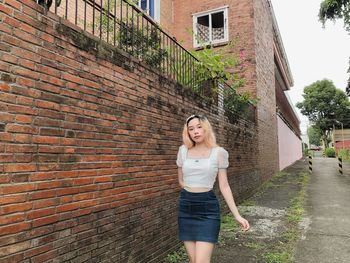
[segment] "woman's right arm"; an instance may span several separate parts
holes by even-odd
[[[179,186],[182,188],[184,188],[184,183],[183,178],[182,167],[178,167],[178,176]]]

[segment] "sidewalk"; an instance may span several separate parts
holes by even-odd
[[[294,236],[297,240],[290,239],[294,232],[287,220],[289,208],[301,189],[300,179],[308,173],[308,159],[302,159],[286,169],[276,178],[270,182],[267,188],[261,193],[248,200],[249,206],[239,206],[240,210],[251,223],[251,230],[245,234],[240,232],[233,234],[228,231],[220,233],[224,242],[215,247],[212,263],[238,263],[273,262],[280,263],[289,262],[288,257],[292,255],[293,263],[350,263],[350,164],[343,163],[343,175],[339,175],[337,158],[313,158],[313,172],[309,177],[309,181],[305,188],[305,213],[299,225],[300,234]],[[292,244],[291,252],[289,256],[282,250]]]
[[[292,232],[291,226],[287,219],[288,215],[287,213],[293,199],[297,197],[302,188],[302,181],[308,174],[308,159],[303,159],[298,161],[278,174],[274,179],[267,183],[266,188],[239,206],[240,213],[250,221],[251,229],[245,233],[239,231],[221,230],[220,237],[221,241],[215,248],[212,263],[234,263],[277,262],[281,263],[287,262],[291,254],[287,252],[293,250],[284,248],[289,245],[291,238],[293,241],[297,237],[297,226],[294,227],[296,231]]]
[[[338,171],[338,164],[337,159],[331,158],[315,158],[313,161],[313,172],[308,185],[305,210],[306,214],[306,219],[309,223],[304,231],[302,238],[298,243],[295,252],[295,262],[298,263],[317,263],[346,263],[350,262],[350,165],[346,163],[343,164],[343,176]]]

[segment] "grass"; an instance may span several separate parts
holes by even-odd
[[[187,254],[184,246],[181,246],[178,250],[174,252],[167,255],[164,261],[164,263],[175,263],[186,260],[187,258]]]
[[[229,214],[222,216],[221,221],[221,225],[220,229],[221,229],[218,240],[218,245],[220,246],[224,246],[225,244],[225,240],[230,240],[235,238],[237,233],[240,229],[240,225],[238,224],[236,220],[230,212]]]
[[[308,173],[304,172],[299,175],[298,183],[302,186],[295,198],[292,199],[290,205],[287,210],[285,218],[287,223],[287,229],[282,236],[283,240],[271,251],[267,251],[262,255],[266,263],[288,263],[292,262],[292,256],[295,243],[299,239],[300,231],[298,225],[302,219],[304,211],[304,199],[306,191],[306,187],[309,180]]]
[[[289,263],[291,259],[291,257],[289,253],[285,251],[281,252],[276,252],[272,253],[268,252],[269,253],[264,254],[264,258],[266,262],[267,263]]]

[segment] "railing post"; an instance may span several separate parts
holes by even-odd
[[[338,156],[338,160],[339,172],[342,176],[343,174],[342,161],[342,157]]]
[[[224,85],[218,81],[214,80],[214,85],[217,85],[218,95],[218,112],[221,119],[223,117],[225,112],[224,107]]]
[[[312,173],[312,169],[313,171],[312,164],[312,157],[310,153],[309,158],[309,162],[308,160],[309,166],[309,171],[311,175]]]

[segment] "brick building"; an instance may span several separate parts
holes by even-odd
[[[134,47],[149,51],[142,46],[132,46],[133,38],[129,43],[130,31],[123,39],[102,32],[103,26],[115,33],[129,27],[128,20],[124,20],[116,30],[116,14],[126,14],[138,20],[144,18],[132,8],[116,7],[123,2],[91,1],[62,1],[58,11],[53,5],[49,12],[31,0],[7,0],[0,2],[0,244],[0,262],[124,262],[147,263],[161,262],[164,257],[180,245],[177,239],[176,209],[178,195],[176,153],[181,141],[181,131],[184,117],[194,112],[203,112],[211,120],[219,142],[230,154],[229,180],[237,202],[252,195],[261,184],[281,168],[279,145],[283,136],[288,136],[285,147],[293,140],[298,138],[298,121],[283,92],[292,86],[291,75],[269,1],[218,1],[142,0],[137,3],[158,21],[169,35],[162,35],[161,43],[169,43],[173,35],[187,49],[196,48],[196,43],[188,32],[194,26],[204,40],[208,39],[220,47],[233,38],[239,39],[237,49],[245,54],[245,68],[246,88],[259,98],[254,122],[238,116],[233,120],[225,116],[221,101],[207,100],[185,87],[178,84],[167,70],[169,60],[159,62],[155,67],[143,62],[149,58],[135,52]],[[175,43],[170,42],[176,56],[190,56]],[[106,14],[106,10],[113,10],[108,21],[97,13]],[[143,20],[147,26],[155,25],[153,21]]]
[[[271,2],[267,0],[258,1],[220,0],[195,0],[191,1],[181,0],[165,0],[152,6],[154,10],[152,14],[157,13],[157,21],[188,49],[195,49],[199,47],[198,39],[205,43],[212,44],[218,48],[224,46],[230,41],[237,41],[236,53],[243,52],[245,57],[243,62],[246,66],[243,75],[247,82],[244,89],[252,92],[259,100],[257,107],[257,111],[259,151],[259,156],[270,156],[270,160],[260,159],[260,165],[264,178],[268,179],[274,171],[280,170],[291,164],[302,157],[302,151],[300,121],[286,93],[293,84],[293,79],[288,65],[288,61],[275,17]],[[144,2],[151,3],[156,1],[149,0]]]

